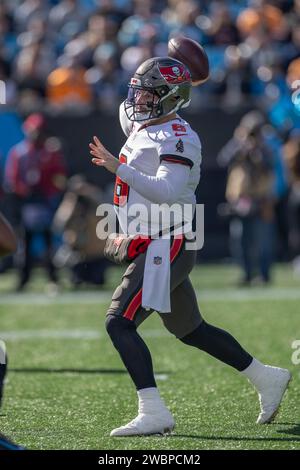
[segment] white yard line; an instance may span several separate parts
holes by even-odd
[[[0,294],[0,307],[3,305],[58,305],[81,304],[94,304],[109,303],[112,295],[112,291],[103,291],[99,292],[91,291],[86,291],[82,292],[67,292],[61,293],[55,296],[49,296],[45,294],[35,293],[7,294]],[[296,300],[300,299],[300,289],[296,288],[253,288],[249,289],[199,289],[195,291],[199,302],[203,301],[207,302],[212,301],[218,302],[229,301],[250,301],[254,302],[259,300]]]
[[[19,294],[10,294],[0,295],[0,305],[23,305],[27,306],[38,305],[60,305],[81,304],[81,305],[109,303],[111,298],[111,291],[106,291],[98,292],[92,291],[86,292],[68,293],[62,293],[54,297],[50,297],[44,294],[27,293]],[[214,289],[196,290],[196,292],[199,303],[203,302],[246,301],[256,302],[262,300],[276,301],[277,300],[300,300],[300,289],[294,288],[272,288],[258,289],[243,290],[233,289],[228,290],[224,289]],[[84,329],[60,330],[47,329],[35,330],[21,330],[0,332],[0,338],[4,340],[15,341],[38,339],[58,339],[67,340],[69,339],[98,340],[104,337],[105,332],[98,331],[82,328]],[[171,335],[164,329],[158,330],[146,330],[142,333],[144,337],[154,338],[165,337]]]
[[[47,339],[72,340],[76,339],[87,340],[99,340],[104,337],[107,337],[107,334],[103,331],[100,330],[98,331],[87,329],[61,330],[47,329],[36,330],[16,330],[0,332],[0,339],[6,341],[19,341],[41,339]],[[162,337],[171,336],[166,330],[162,329],[150,329],[143,332],[143,337],[154,338],[158,338]]]
[[[85,291],[83,292],[66,292],[60,293],[54,296],[50,296],[46,294],[38,293],[26,293],[0,294],[0,307],[2,304],[15,305],[30,305],[37,304],[35,305],[70,304],[78,303],[83,304],[91,304],[109,302],[113,293],[109,291],[96,292],[94,291]]]

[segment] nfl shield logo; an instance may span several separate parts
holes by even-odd
[[[155,258],[154,256],[154,263],[155,265],[159,265],[162,264],[162,258],[160,256],[156,256]]]

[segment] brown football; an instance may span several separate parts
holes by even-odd
[[[195,86],[205,82],[209,77],[209,64],[207,55],[204,49],[200,44],[193,40],[183,36],[179,36],[173,38],[169,40],[168,45],[168,56],[178,60],[187,66],[191,73],[192,79],[192,85]]]

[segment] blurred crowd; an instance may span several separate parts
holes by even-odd
[[[96,209],[103,200],[103,191],[85,180],[84,175],[74,175],[70,178],[61,142],[49,132],[47,120],[42,113],[33,113],[26,118],[22,126],[24,138],[10,149],[4,167],[2,184],[0,186],[0,216],[2,210],[13,226],[18,238],[17,251],[13,258],[5,258],[0,261],[0,274],[12,266],[17,267],[18,275],[16,290],[21,291],[26,287],[31,278],[34,267],[38,264],[43,265],[47,273],[50,292],[56,292],[59,283],[58,272],[61,268],[67,268],[70,273],[70,280],[74,288],[85,282],[101,286],[105,280],[104,275],[107,264],[103,257],[104,243],[97,237],[96,226],[100,219],[96,215]]]
[[[180,34],[193,38],[204,46],[209,57],[210,79],[203,86],[193,88],[192,102],[187,111],[196,114],[200,109],[224,107],[228,113],[245,109],[245,114],[230,140],[220,152],[217,163],[228,171],[225,195],[226,203],[220,206],[220,214],[230,218],[231,254],[243,268],[242,285],[250,284],[257,275],[264,284],[270,282],[272,264],[276,256],[287,261],[300,255],[300,0],[241,0],[235,1],[197,0],[0,0],[0,85],[5,83],[6,105],[0,107],[0,208],[16,229],[20,243],[14,260],[6,258],[0,262],[0,273],[13,264],[19,268],[17,289],[22,290],[30,279],[34,263],[42,256],[49,280],[54,286],[58,283],[58,268],[69,267],[74,287],[83,283],[104,284],[107,264],[103,257],[103,246],[95,234],[97,204],[106,201],[105,188],[95,187],[82,175],[71,176],[61,142],[49,132],[44,115],[66,112],[85,114],[97,109],[115,115],[120,102],[127,94],[127,84],[138,65],[149,57],[167,55],[167,39]],[[276,249],[278,238],[281,252]]]
[[[0,0],[0,79],[6,82],[7,105],[16,105],[23,111],[32,111],[46,105],[52,110],[59,111],[70,108],[82,111],[95,107],[114,113],[120,100],[126,96],[128,79],[140,63],[149,57],[167,55],[167,40],[175,35],[182,34],[194,39],[204,45],[209,57],[211,71],[209,81],[205,86],[193,89],[192,107],[217,103],[226,106],[236,106],[242,104],[248,96],[273,108],[274,120],[286,121],[287,117],[281,110],[283,104],[290,96],[289,86],[300,76],[300,30],[299,26],[300,0],[229,0],[225,2],[216,0],[6,0]]]
[[[219,206],[220,215],[230,217],[230,244],[232,257],[241,265],[243,272],[240,283],[246,285],[256,282],[267,284],[271,281],[271,268],[274,261],[278,258],[285,261],[295,259],[298,271],[300,266],[300,129],[293,128],[284,141],[273,125],[272,127],[263,113],[258,110],[254,110],[244,115],[229,142],[223,147],[218,156],[218,162],[220,166],[227,168],[227,176],[225,196],[226,203]]]
[[[24,138],[10,149],[4,167],[2,184],[0,188],[0,207],[15,228],[19,240],[17,253],[14,258],[6,258],[0,262],[0,274],[13,264],[18,268],[17,290],[23,290],[30,279],[34,265],[42,263],[47,271],[49,282],[55,290],[58,285],[58,272],[62,267],[69,270],[71,283],[76,287],[86,283],[100,285],[105,284],[105,273],[108,263],[103,256],[104,242],[96,236],[96,227],[100,219],[96,214],[98,204],[111,201],[112,188],[95,186],[82,174],[70,176],[61,141],[49,133],[47,121],[41,113],[32,113],[23,121]],[[272,265],[276,260],[287,261],[295,260],[296,270],[300,270],[300,128],[295,128],[283,138],[261,110],[255,109],[243,115],[232,137],[220,151],[216,161],[226,172],[225,203],[219,204],[219,216],[228,218],[232,259],[241,266],[243,275],[238,283],[244,286],[257,282],[267,284],[272,281]]]

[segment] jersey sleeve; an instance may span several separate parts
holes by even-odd
[[[133,122],[129,120],[126,114],[124,106],[124,101],[120,104],[119,111],[119,119],[121,127],[123,131],[127,138],[130,134],[133,126]]]
[[[137,169],[125,164],[121,164],[118,168],[117,175],[130,186],[141,195],[150,201],[157,204],[165,203],[172,204],[176,202],[188,182],[190,170],[187,166],[171,165],[161,163],[155,176],[150,176],[140,172]]]
[[[195,165],[199,165],[201,161],[201,145],[199,140],[194,138],[189,135],[175,136],[177,135],[171,135],[171,136],[161,141],[158,147],[158,151],[161,165],[163,163],[175,163],[183,165],[188,167],[191,169]]]

